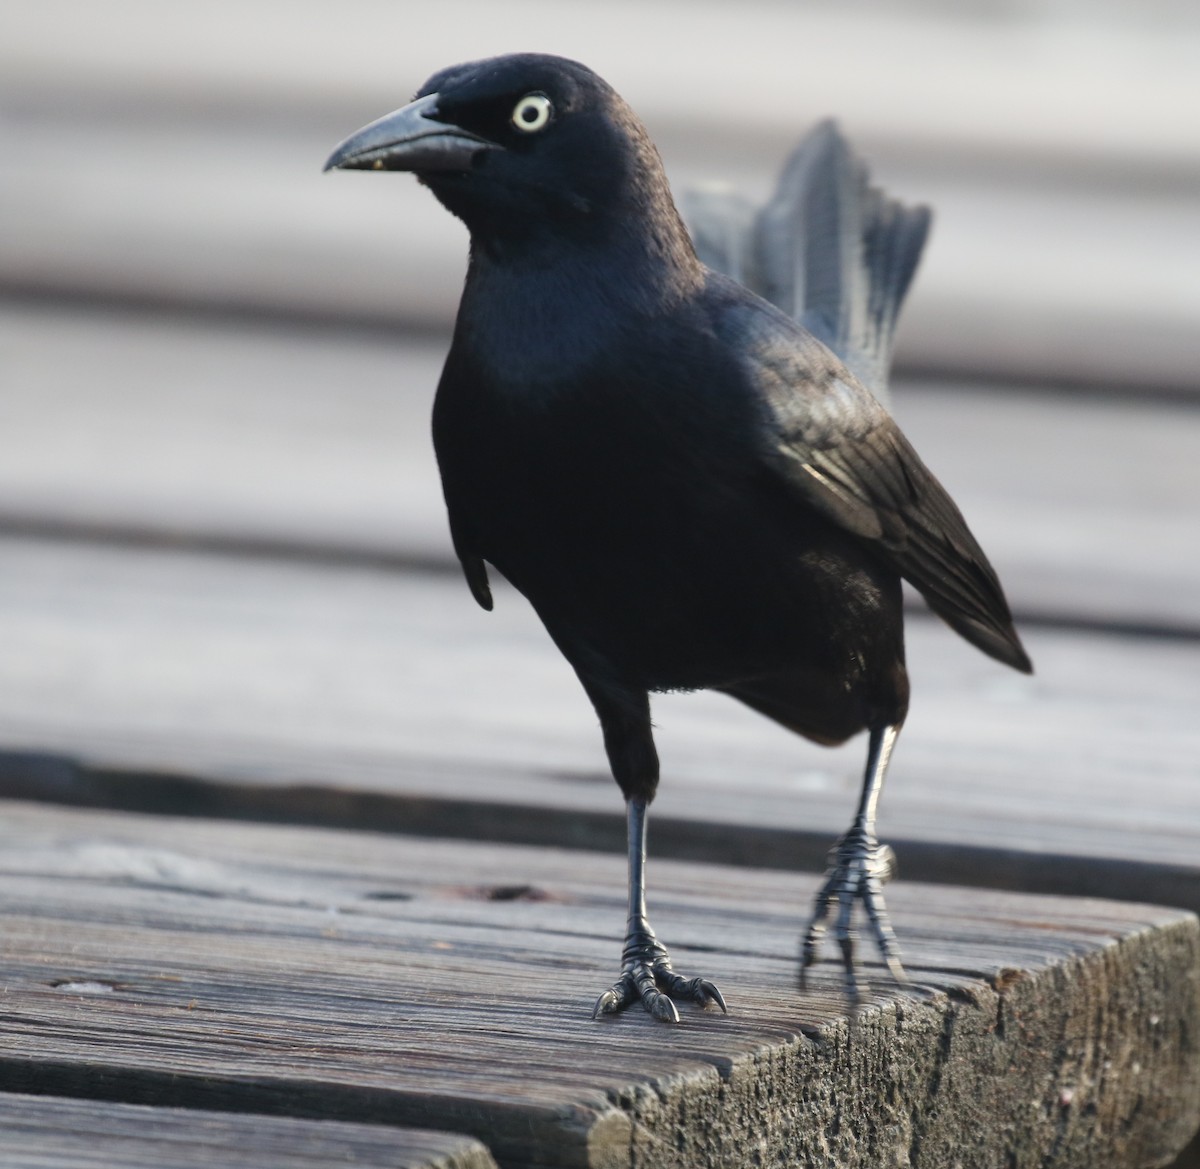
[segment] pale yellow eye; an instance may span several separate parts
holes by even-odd
[[[521,98],[514,107],[511,120],[517,129],[527,133],[533,133],[544,129],[551,119],[553,108],[551,101],[543,93],[530,93]]]

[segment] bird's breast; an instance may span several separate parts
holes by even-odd
[[[688,688],[716,684],[787,650],[778,620],[804,608],[806,579],[796,568],[806,543],[805,522],[773,495],[759,461],[753,423],[734,403],[719,404],[679,382],[665,390],[642,379],[580,378],[555,394],[518,397],[451,361],[435,408],[435,440],[452,522],[471,551],[492,563],[528,597],[560,644],[580,644],[647,688]]]

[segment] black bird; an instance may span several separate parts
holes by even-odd
[[[875,835],[875,813],[888,759],[908,708],[900,580],[908,579],[951,626],[983,651],[1022,671],[1031,670],[994,571],[950,498],[858,375],[886,370],[892,326],[924,240],[928,213],[905,210],[868,189],[830,127],[792,169],[792,181],[806,191],[809,236],[785,257],[757,256],[759,275],[811,251],[797,322],[737,282],[702,265],[673,202],[658,154],[632,110],[602,79],[576,61],[524,53],[454,67],[430,77],[412,103],[353,134],[328,159],[329,168],[412,171],[471,232],[470,262],[451,347],[434,402],[433,432],[455,548],[476,602],[491,609],[487,562],[527,596],[596,708],[612,772],[628,803],[629,915],[619,980],[599,997],[594,1013],[612,1013],[638,1000],[658,1019],[678,1021],[674,999],[726,1006],[712,982],[675,973],[647,918],[644,887],[646,812],[660,779],[649,709],[650,692],[716,688],[817,743],[836,744],[865,729],[870,745],[861,802],[850,830],[838,841],[804,941],[801,970],[812,964],[832,905],[848,991],[858,997],[851,916],[859,901],[893,976],[904,977],[880,890],[894,863]],[[857,215],[862,238],[845,239],[846,206]],[[833,241],[811,234],[824,215]]]

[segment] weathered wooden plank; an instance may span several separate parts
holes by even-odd
[[[5,987],[0,1044],[0,1085],[129,1100],[445,1126],[478,1134],[502,1165],[707,1166],[745,1163],[948,1166],[1140,1166],[1166,1163],[1200,1122],[1200,931],[1192,915],[1150,907],[897,885],[890,898],[915,985],[903,992],[879,988],[850,1038],[832,962],[819,967],[809,995],[794,990],[796,921],[816,882],[796,875],[678,863],[651,865],[652,912],[681,969],[700,968],[723,983],[732,1007],[728,1018],[686,1011],[680,1028],[663,1028],[640,1012],[597,1023],[588,1018],[592,996],[612,975],[624,912],[622,860],[593,854],[66,811],[11,803],[0,809],[0,966]]]
[[[288,329],[261,331],[229,323],[156,321],[135,315],[27,310],[0,306],[4,370],[3,425],[0,429],[0,510],[6,517],[140,530],[171,536],[314,545],[328,552],[452,560],[430,434],[430,405],[448,344],[442,340],[379,337]]]
[[[7,756],[2,767],[4,790],[41,796],[301,819],[621,847],[621,805],[607,770],[595,718],[573,676],[522,599],[504,587],[492,615],[476,610],[456,578],[11,540],[0,545],[0,738],[9,752],[49,751],[82,757],[117,773],[81,775]],[[1030,679],[1011,674],[965,646],[937,622],[913,620],[908,638],[915,700],[884,799],[881,830],[898,846],[905,873],[928,878],[1150,899],[1200,908],[1200,809],[1196,797],[1200,647],[1191,643],[1030,630],[1029,645],[1040,672]],[[810,745],[720,695],[660,696],[654,706],[665,776],[651,825],[656,846],[715,859],[816,867],[853,810],[862,762],[861,741],[833,751]],[[141,782],[131,769],[197,777],[199,783]]]
[[[431,1131],[236,1114],[7,1093],[0,1093],[0,1139],[5,1169],[98,1169],[104,1165],[129,1169],[259,1169],[320,1169],[349,1162],[364,1169],[495,1169],[495,1163],[482,1144],[472,1138]]]
[[[1194,388],[1200,315],[1197,159],[1188,112],[1200,103],[1195,42],[1146,21],[1132,28],[1094,16],[1068,36],[1040,21],[1012,19],[1004,26],[883,8],[870,19],[770,4],[689,14],[688,53],[644,48],[680,32],[673,4],[638,5],[636,46],[620,17],[531,3],[498,13],[478,0],[456,3],[442,39],[388,34],[402,12],[367,1],[299,23],[286,5],[263,1],[238,10],[239,43],[211,35],[208,9],[192,2],[165,9],[126,0],[99,20],[89,5],[61,1],[12,11],[0,43],[0,102],[9,109],[0,208],[21,230],[0,235],[0,266],[6,287],[447,325],[453,313],[466,251],[461,230],[410,181],[334,181],[317,173],[331,143],[363,119],[393,106],[443,63],[493,52],[525,18],[551,43],[600,67],[647,117],[678,183],[717,179],[761,190],[801,132],[818,117],[836,113],[872,157],[880,178],[905,196],[935,205],[939,224],[900,337],[899,360],[924,368],[1048,379]],[[730,23],[757,42],[752,53],[730,54]],[[113,30],[138,27],[136,47]],[[794,67],[797,44],[804,44],[805,69]],[[857,68],[843,68],[850,43]]]
[[[5,385],[0,443],[0,520],[86,527],[213,542],[245,541],[332,554],[453,564],[427,419],[446,343],[346,335],[179,324],[114,314],[19,310],[0,309]],[[1200,507],[1200,412],[1183,405],[1074,400],[1037,393],[900,383],[894,409],[918,447],[958,499],[999,569],[1017,611],[1200,631],[1200,541],[1183,539]]]
[[[1200,630],[1200,540],[1186,538],[1200,512],[1200,475],[1193,452],[1200,450],[1200,412],[1166,404],[1040,398],[1033,392],[976,395],[976,387],[961,385],[935,394],[901,383],[894,406],[900,424],[951,491],[997,565],[1012,603],[1021,611],[1145,625]]]

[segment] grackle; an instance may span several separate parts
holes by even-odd
[[[578,62],[523,53],[452,67],[433,75],[410,104],[361,129],[336,148],[325,168],[411,171],[470,230],[470,261],[451,346],[434,402],[433,433],[455,549],[476,602],[491,609],[487,563],[526,595],[595,706],[612,772],[628,804],[629,910],[620,977],[596,1002],[595,1015],[615,1012],[638,1000],[656,1019],[679,1021],[674,999],[726,1006],[714,983],[677,974],[647,918],[644,871],[647,809],[660,779],[648,694],[715,688],[819,744],[836,744],[865,729],[870,743],[861,800],[850,830],[837,842],[802,945],[801,976],[814,961],[831,912],[850,997],[860,997],[852,918],[859,903],[892,976],[904,977],[881,891],[895,864],[875,835],[876,804],[910,696],[904,656],[901,578],[910,581],[944,620],[973,645],[1018,670],[1031,670],[995,574],[958,510],[881,405],[893,326],[926,236],[928,211],[901,207],[872,188],[833,127],[826,123],[795,156],[776,199],[757,217],[715,219],[727,262],[748,240],[740,274],[783,308],[702,263],[672,199],[658,154],[632,110],[602,79]]]

